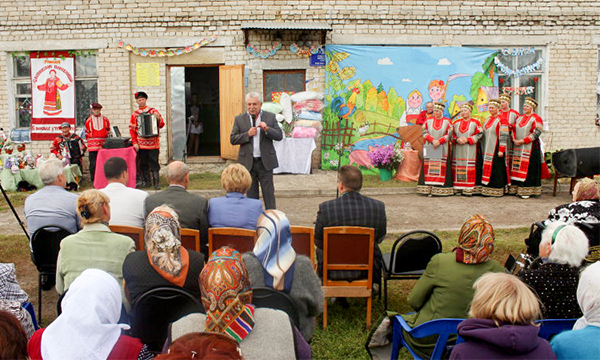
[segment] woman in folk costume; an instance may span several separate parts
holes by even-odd
[[[508,177],[507,170],[507,143],[509,136],[509,130],[508,123],[504,122],[499,115],[500,100],[496,99],[489,100],[488,109],[490,116],[483,125],[483,134],[482,147],[483,161],[481,173],[482,195],[487,196],[503,196]]]
[[[500,105],[499,116],[502,122],[508,126],[509,132],[509,136],[506,145],[507,152],[505,153],[506,161],[508,168],[510,169],[512,162],[512,154],[513,146],[512,139],[510,135],[511,130],[514,129],[515,124],[516,120],[520,115],[516,110],[510,108],[511,100],[510,94],[499,94]],[[508,186],[508,194],[515,195],[516,193],[516,188],[513,184],[512,186],[510,176],[507,180]]]
[[[422,169],[418,184],[417,191],[418,194],[426,195],[447,196],[454,195],[454,191],[452,187],[452,176],[449,165],[451,157],[450,141],[452,132],[452,126],[451,121],[447,118],[443,117],[443,113],[445,106],[443,103],[435,103],[433,113],[435,117],[427,119],[423,126],[423,136],[425,139],[425,144],[432,144],[434,148],[442,147],[442,156],[440,159],[430,158],[424,156]]]
[[[478,142],[483,135],[481,123],[477,120],[470,117],[474,106],[469,103],[465,103],[460,106],[461,112],[461,119],[457,120],[453,125],[452,136],[452,143],[455,144],[453,151],[452,169],[454,189],[461,191],[463,195],[472,195],[475,193],[480,193],[480,189],[476,188],[477,174],[476,166],[478,149]]]
[[[252,287],[269,287],[287,294],[295,301],[299,316],[299,329],[307,342],[312,337],[315,327],[316,317],[322,313],[323,305],[323,294],[320,281],[314,269],[311,261],[308,257],[296,254],[292,246],[292,239],[289,220],[283,212],[276,210],[267,210],[258,218],[257,241],[252,252],[245,253],[242,258],[248,269]]]
[[[511,131],[511,136],[513,143],[513,157],[510,172],[511,179],[517,190],[516,194],[522,198],[526,199],[532,196],[537,196],[541,195],[541,154],[539,137],[542,132],[542,118],[533,112],[537,108],[537,103],[532,97],[526,97],[523,108],[524,112],[516,121],[515,126]]]
[[[300,334],[295,335],[293,326],[288,315],[283,311],[267,308],[256,308],[251,304],[252,298],[252,292],[250,280],[247,269],[239,252],[232,248],[225,247],[214,251],[203,269],[199,279],[201,294],[201,298],[206,314],[196,313],[190,314],[173,323],[171,327],[170,339],[174,340],[186,334],[194,332],[204,332],[221,333],[229,336],[240,343],[243,355],[246,360],[259,359],[264,359],[268,350],[268,358],[277,359],[295,359],[299,346],[309,347]]]
[[[122,334],[122,330],[129,330],[129,325],[118,323],[122,305],[120,287],[116,279],[107,272],[97,269],[87,269],[72,283],[62,302],[62,313],[46,328],[37,330],[28,343],[28,353],[31,359],[37,359],[50,360],[55,359],[92,360],[129,359],[133,360],[142,359],[153,359],[152,355],[140,340]]]

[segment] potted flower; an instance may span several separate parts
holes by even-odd
[[[404,155],[402,150],[398,143],[384,146],[379,146],[371,148],[368,153],[369,158],[373,166],[377,167],[379,169],[380,179],[383,181],[391,180],[392,173],[404,159]]]

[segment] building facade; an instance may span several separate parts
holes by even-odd
[[[136,108],[133,93],[144,90],[149,96],[148,104],[162,113],[167,125],[161,136],[161,163],[179,157],[182,151],[180,138],[185,136],[191,94],[201,98],[202,112],[207,119],[204,123],[204,141],[197,153],[225,158],[235,157],[235,149],[229,145],[229,134],[234,116],[244,111],[243,94],[252,91],[269,94],[268,90],[289,86],[301,89],[323,91],[325,87],[325,67],[310,65],[309,59],[289,50],[290,43],[409,46],[469,46],[504,49],[535,47],[535,52],[522,64],[508,55],[503,62],[514,69],[543,57],[544,67],[518,79],[505,79],[511,87],[524,87],[534,80],[539,107],[537,111],[549,126],[542,136],[548,150],[597,146],[600,142],[600,126],[595,125],[600,37],[600,1],[315,1],[291,0],[284,3],[273,1],[206,1],[150,0],[143,2],[128,0],[37,0],[26,2],[1,0],[0,21],[0,126],[6,130],[28,126],[27,101],[31,96],[31,82],[28,67],[28,52],[71,51],[75,53],[76,118],[80,126],[88,115],[89,104],[97,100],[104,106],[103,113],[126,134],[131,112]],[[191,46],[211,36],[213,41],[190,52],[172,56],[142,56],[128,50],[126,45],[147,51],[164,51]],[[277,39],[283,47],[272,56],[260,58],[247,51],[246,42],[260,50],[268,50]],[[34,153],[49,154],[50,141],[33,141],[30,146]],[[152,87],[140,80],[139,71],[148,71],[155,76]],[[513,106],[519,108],[521,100],[516,96]]]

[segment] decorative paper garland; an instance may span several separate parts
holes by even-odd
[[[309,48],[304,49],[300,48],[300,46],[295,43],[291,43],[289,47],[290,52],[297,54],[300,57],[308,57],[315,54],[319,53],[322,47],[322,45],[314,45]]]
[[[217,39],[217,35],[213,34],[205,38],[200,41],[188,46],[177,48],[173,48],[158,50],[141,48],[135,47],[130,44],[125,44],[121,39],[117,43],[118,48],[124,48],[129,51],[136,55],[146,57],[162,57],[166,56],[170,57],[189,53],[212,42],[213,42]]]
[[[277,41],[272,44],[272,45],[270,49],[266,50],[260,50],[256,48],[251,44],[246,45],[246,49],[248,52],[256,57],[266,59],[271,56],[274,56],[282,47],[282,43],[278,41]]]
[[[535,86],[528,86],[526,87],[506,87],[502,88],[503,93],[508,94],[513,93],[516,95],[526,95],[533,94],[535,90]]]
[[[535,63],[528,65],[516,70],[512,69],[506,65],[500,60],[498,56],[494,57],[494,62],[501,72],[508,76],[520,77],[520,76],[528,74],[532,72],[541,68],[545,60],[543,57],[540,57]]]
[[[535,54],[535,49],[534,47],[530,47],[528,48],[515,48],[511,50],[507,48],[502,49],[498,50],[499,53],[504,56],[509,56],[509,55],[514,57],[531,54]]]

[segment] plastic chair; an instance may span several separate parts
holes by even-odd
[[[423,359],[409,346],[404,337],[403,330],[408,333],[414,338],[421,338],[433,335],[439,335],[430,359],[441,359],[447,344],[449,336],[453,334],[457,334],[457,326],[465,319],[455,319],[449,318],[432,320],[412,328],[406,322],[402,316],[396,315],[393,319],[393,341],[391,357],[392,360],[397,359],[401,348],[404,347],[410,352],[414,359]],[[455,343],[458,344],[464,341],[459,335]]]
[[[540,324],[540,328],[538,336],[545,339],[549,341],[553,336],[565,331],[572,329],[577,319],[547,319],[536,321],[536,324]]]
[[[386,253],[382,255],[382,263],[384,282],[384,305],[386,310],[388,307],[388,280],[412,280],[419,279],[425,270],[431,258],[435,255],[442,252],[442,245],[440,239],[432,232],[421,230],[415,230],[402,235],[394,243],[390,253]]]
[[[42,279],[44,276],[49,277],[56,277],[56,272],[57,260],[60,247],[60,241],[72,233],[60,226],[54,225],[50,225],[37,229],[31,237],[32,259],[39,272],[38,283],[38,313],[40,321],[42,320]]]
[[[182,228],[181,231],[181,245],[185,248],[189,250],[193,250],[197,252],[201,252],[200,245],[200,231],[196,229]]]
[[[323,250],[323,291],[324,295],[323,310],[323,330],[327,329],[327,297],[362,297],[367,298],[367,310],[366,319],[367,329],[371,326],[373,272],[374,240],[374,228],[346,226],[348,227],[324,227]],[[366,279],[350,281],[329,279],[329,271],[337,270],[363,271],[367,274]]]
[[[124,235],[129,237],[135,242],[136,248],[139,251],[145,249],[144,236],[144,229],[139,227],[128,226],[118,225],[108,225],[112,232]]]
[[[298,226],[291,226],[292,246],[297,254],[302,255],[309,257],[314,266],[315,263],[315,257],[314,234],[314,228],[310,227]]]
[[[252,304],[259,308],[268,308],[281,310],[286,312],[296,327],[299,327],[299,316],[295,301],[290,296],[283,292],[267,287],[253,287]]]
[[[168,334],[167,334],[169,324],[191,313],[204,313],[204,309],[199,300],[189,293],[179,288],[163,287],[159,287],[147,291],[138,298],[132,305],[131,332],[132,336],[139,338],[143,343],[147,345],[150,351],[157,352],[161,351]]]
[[[35,331],[36,330],[40,329],[39,328],[36,318],[33,305],[31,302],[27,302],[23,304],[22,303],[22,307],[30,314]]]
[[[228,246],[233,248],[241,253],[244,253],[253,250],[256,239],[256,232],[253,230],[229,227],[223,227],[219,228],[209,228],[208,232],[209,250],[209,256],[215,250],[224,246]]]

